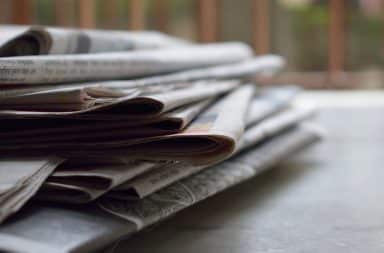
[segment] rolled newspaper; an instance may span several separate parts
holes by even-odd
[[[146,49],[179,46],[189,44],[189,42],[157,32],[147,31],[134,31],[130,32],[124,31],[106,30],[77,29],[37,26],[25,26],[8,25],[4,26],[0,26],[0,33],[4,36],[0,43],[0,57],[11,56],[37,55],[52,54],[69,54],[92,53]]]

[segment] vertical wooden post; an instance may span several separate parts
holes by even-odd
[[[157,29],[163,32],[167,32],[168,31],[168,27],[169,7],[169,0],[155,0],[154,3],[154,11],[156,26]]]
[[[95,4],[94,0],[77,0],[78,2],[79,23],[80,28],[94,28],[96,23],[95,20]]]
[[[12,3],[12,13],[11,17],[13,25],[14,24],[29,24],[32,22],[33,12],[33,4],[31,0],[13,0]]]
[[[144,29],[145,25],[145,10],[144,1],[142,0],[130,0],[129,3],[129,28],[132,30],[140,30]]]
[[[270,52],[270,39],[269,10],[269,0],[253,0],[252,13],[254,30],[253,31],[253,44],[255,49],[258,54],[266,54]]]
[[[57,26],[72,26],[73,24],[73,4],[72,6],[73,2],[72,0],[55,0],[54,4],[55,22]]]
[[[346,4],[344,0],[329,0],[329,11],[330,15],[329,26],[329,42],[328,46],[329,68],[329,72],[331,80],[335,80],[343,70],[345,61],[345,6]]]
[[[12,7],[12,3],[11,0],[0,0],[0,23],[12,23],[11,18],[10,12]]]
[[[379,17],[381,25],[380,34],[381,32],[380,40],[381,42],[380,47],[378,50],[379,56],[380,54],[380,59],[384,59],[384,0],[381,0],[380,3],[380,12]],[[380,88],[384,88],[384,71],[381,71],[381,84]]]
[[[108,28],[115,29],[118,27],[118,4],[117,0],[106,0],[108,1],[103,1],[101,2],[102,6],[101,5],[102,11],[102,18],[103,18],[102,22],[103,26]]]
[[[198,35],[199,41],[204,42],[213,42],[218,40],[218,0],[198,0],[197,12],[198,24]]]

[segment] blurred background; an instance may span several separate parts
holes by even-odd
[[[377,89],[384,88],[384,0],[234,0],[0,0],[0,24],[36,24],[56,26],[132,30],[157,30],[191,40],[205,42],[241,40],[253,46],[257,54],[273,53],[282,55],[287,59],[288,65],[285,72],[278,76],[274,82],[295,82],[308,88],[321,89],[325,88],[340,89]]]

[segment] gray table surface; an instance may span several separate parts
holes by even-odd
[[[328,252],[384,252],[384,157],[382,148],[384,143],[384,95],[376,93],[370,97],[368,91],[368,95],[364,93],[320,93],[306,95],[305,99],[320,101],[321,108],[317,121],[323,125],[328,131],[327,139],[320,144],[298,155],[257,177],[198,204],[182,212],[153,228],[117,244],[110,252],[168,253],[173,252],[192,253],[215,252]]]

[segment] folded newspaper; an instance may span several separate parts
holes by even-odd
[[[63,159],[56,157],[9,157],[0,159],[0,216],[0,223],[13,213],[17,212],[38,190],[44,181],[63,160]]]
[[[231,80],[225,80],[221,81],[203,81],[186,83],[184,87],[167,87],[159,91],[146,90],[142,88],[133,90],[117,89],[102,87],[70,88],[56,90],[35,92],[6,98],[0,99],[0,108],[21,110],[54,111],[71,111],[72,113],[77,110],[81,112],[104,112],[108,110],[112,110],[116,107],[124,107],[124,116],[133,118],[148,117],[153,117],[183,105],[219,95],[229,91],[238,86],[239,81]],[[159,92],[166,92],[166,94],[159,94]]]
[[[245,44],[237,42],[222,43],[184,46],[172,48],[165,48],[153,50],[141,50],[129,52],[115,52],[91,54],[63,55],[58,56],[54,55],[8,57],[0,58],[0,83],[17,85],[22,84],[54,83],[125,78],[129,78],[159,74],[190,69],[200,67],[206,67],[221,64],[238,62],[252,58],[252,50]]]
[[[72,253],[93,252],[106,246],[122,237],[126,238],[139,230],[170,217],[179,211],[204,199],[252,177],[271,167],[280,161],[287,158],[317,141],[322,136],[318,129],[310,125],[301,125],[272,138],[222,163],[172,184],[167,187],[140,200],[136,201],[121,200],[113,198],[105,198],[99,201],[98,205],[90,205],[74,207],[55,205],[39,202],[33,203],[25,208],[23,212],[9,220],[0,227],[0,249],[7,252],[40,253]]]
[[[18,140],[24,142],[41,139],[58,141],[65,140],[69,138],[83,138],[87,135],[102,134],[108,131],[113,131],[113,134],[117,134],[117,131],[124,132],[125,136],[137,137],[158,135],[176,133],[182,130],[214,101],[212,97],[195,103],[185,105],[164,113],[160,117],[142,118],[129,118],[103,114],[103,119],[98,121],[97,118],[90,120],[80,120],[62,119],[58,118],[54,119],[33,119],[29,120],[25,119],[21,120],[7,119],[1,121],[5,124],[0,127],[0,137],[14,142]],[[104,117],[110,116],[110,120],[104,120]]]
[[[275,55],[254,55],[250,47],[240,42],[227,43],[197,44],[155,32],[136,32],[0,25],[1,36],[0,41],[0,132],[0,252],[56,253],[94,252],[122,237],[127,237],[146,227],[168,218],[179,211],[252,177],[282,160],[286,159],[320,139],[323,134],[320,128],[309,123],[317,110],[311,104],[296,103],[295,96],[301,90],[293,85],[288,85],[260,88],[257,84],[258,78],[276,74],[284,65],[284,59]]]
[[[163,75],[124,81],[108,81],[48,85],[39,85],[26,88],[13,85],[11,88],[7,87],[0,90],[0,118],[40,118],[45,117],[107,119],[123,118],[128,117],[124,114],[113,113],[110,117],[111,110],[106,114],[97,111],[104,111],[107,108],[111,108],[124,105],[124,101],[133,99],[140,96],[166,92],[184,88],[190,88],[191,82],[196,81],[215,82],[215,80],[240,79],[248,78],[256,75],[260,75],[277,72],[285,64],[279,56],[260,56],[240,63],[226,64],[218,66],[182,71]],[[155,108],[163,107],[149,99],[141,100],[143,108],[152,108],[152,114]],[[107,101],[103,100],[104,103],[97,106],[93,103],[98,98],[115,98],[111,101]],[[59,104],[56,102],[63,99],[62,94],[66,94],[66,101],[80,101],[77,103],[63,103]],[[60,104],[66,111],[64,112],[58,112]],[[91,105],[91,108],[83,108],[85,104]],[[17,111],[16,105],[20,106]],[[48,112],[43,110],[50,110],[48,109],[53,108]],[[40,99],[38,104],[36,99]],[[93,115],[96,111],[98,115]],[[77,110],[73,106],[77,106]],[[67,107],[72,106],[72,109]]]
[[[72,202],[76,203],[89,202],[106,193],[113,191],[110,195],[119,196],[126,198],[139,197],[143,197],[167,185],[199,171],[209,166],[194,166],[189,164],[177,162],[165,163],[149,163],[148,161],[135,163],[122,161],[122,164],[118,163],[105,162],[99,165],[94,163],[85,164],[80,161],[74,161],[69,164],[59,167],[46,182],[42,190],[38,196],[43,199],[52,199],[56,201]],[[278,133],[312,116],[314,111],[313,107],[294,106],[290,105],[297,91],[297,87],[287,86],[286,87],[265,89],[252,99],[246,118],[246,132],[242,137],[237,152]],[[142,171],[140,166],[145,166],[146,170]],[[264,121],[260,123],[261,119],[265,119]],[[140,171],[139,175],[135,171]]]
[[[204,165],[197,166],[182,162],[164,163],[156,163],[140,162],[142,163],[130,165],[124,168],[115,165],[103,166],[94,165],[69,169],[65,168],[52,174],[50,178],[45,182],[40,198],[49,200],[79,203],[89,202],[107,193],[110,196],[123,199],[129,199],[142,198],[147,196],[170,184],[196,173],[210,166]],[[260,124],[247,128],[237,152],[244,150],[270,137],[279,133],[312,116],[312,109],[294,108],[273,117]],[[145,171],[141,171],[139,166],[148,166]],[[135,174],[134,172],[140,169],[140,173]],[[133,177],[128,173],[134,173]]]
[[[202,113],[185,129],[179,133],[168,135],[156,136],[141,138],[124,138],[124,135],[112,132],[102,132],[100,136],[95,134],[81,138],[76,138],[69,140],[57,142],[52,142],[43,138],[29,142],[26,139],[14,140],[0,144],[0,150],[7,154],[28,152],[36,154],[44,154],[48,153],[70,157],[110,156],[111,157],[128,156],[135,159],[164,160],[182,160],[197,164],[206,164],[213,163],[226,158],[233,152],[243,132],[245,124],[245,118],[249,104],[254,93],[254,85],[247,84],[231,92],[214,103]]]

